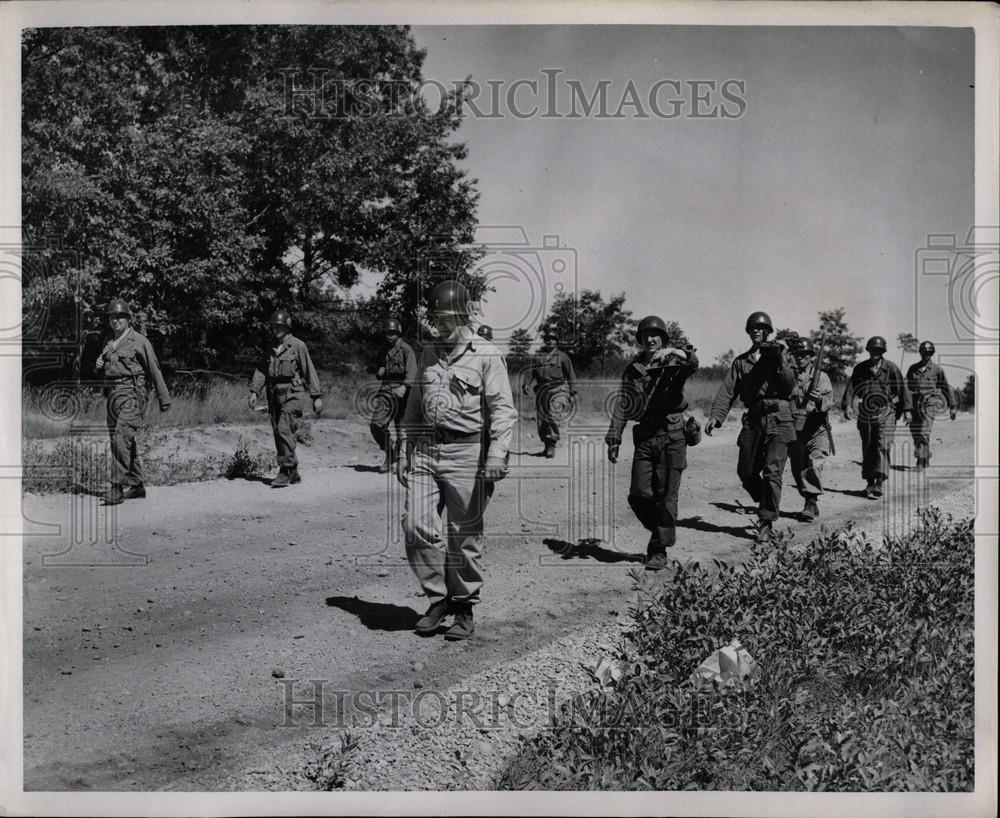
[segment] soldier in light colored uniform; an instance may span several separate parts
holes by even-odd
[[[920,344],[919,351],[921,360],[910,366],[906,375],[906,383],[912,399],[912,418],[910,429],[915,447],[916,469],[923,469],[927,467],[931,458],[930,445],[930,437],[935,417],[942,409],[942,403],[946,404],[952,421],[956,420],[957,408],[954,393],[949,384],[943,369],[932,360],[936,350],[933,342],[925,341]]]
[[[253,373],[248,400],[251,409],[255,406],[262,389],[266,389],[268,407],[276,449],[279,471],[271,483],[272,488],[281,488],[302,481],[297,468],[296,447],[296,432],[302,419],[306,393],[312,398],[313,410],[318,417],[322,411],[322,390],[318,376],[305,344],[291,333],[291,319],[287,312],[277,311],[270,320],[270,328],[275,344],[266,363],[262,362]]]
[[[375,375],[381,383],[380,392],[370,424],[370,432],[385,454],[384,464],[380,468],[381,472],[386,473],[399,458],[400,426],[409,388],[416,375],[416,358],[412,347],[402,339],[401,326],[397,319],[388,319],[385,323],[384,332],[387,345],[383,357],[383,361]],[[396,441],[393,445],[390,430],[394,424],[396,432]]]
[[[862,445],[862,475],[866,482],[865,494],[870,500],[883,495],[883,484],[889,473],[891,443],[898,417],[903,417],[905,424],[910,422],[911,396],[899,368],[883,357],[888,347],[884,337],[874,336],[865,345],[870,357],[855,366],[842,399],[842,410],[846,420],[852,419],[855,399],[859,400],[857,423]]]
[[[467,290],[458,282],[443,282],[432,291],[427,311],[439,338],[423,348],[416,379],[408,397],[402,428],[404,456],[400,459],[397,476],[408,491],[403,525],[409,562],[431,604],[414,628],[421,635],[434,635],[448,613],[456,617],[444,638],[463,641],[474,633],[473,606],[479,602],[483,579],[479,563],[484,528],[483,516],[496,482],[507,475],[508,453],[516,418],[507,371],[500,349],[476,334],[470,326]],[[447,513],[447,529],[442,535],[442,511]]]
[[[536,399],[536,419],[539,438],[544,444],[543,456],[554,459],[556,446],[560,437],[558,407],[576,395],[576,379],[572,361],[564,351],[558,348],[558,335],[552,328],[544,330],[544,340],[550,347],[549,351],[541,352],[526,374],[534,386]],[[526,382],[522,388],[523,395],[528,393],[528,385]]]
[[[797,438],[789,444],[789,457],[796,486],[805,503],[802,515],[803,519],[810,521],[819,516],[818,499],[823,492],[822,481],[822,471],[825,460],[830,455],[829,436],[826,420],[827,414],[833,406],[833,388],[829,376],[824,372],[820,372],[815,390],[810,390],[816,365],[814,344],[809,338],[800,338],[790,344],[796,367],[796,382],[792,397],[792,405]]]
[[[137,454],[136,435],[144,417],[150,380],[156,392],[161,412],[168,411],[171,401],[156,355],[148,339],[130,326],[131,313],[129,305],[123,299],[112,299],[106,309],[113,337],[106,343],[94,366],[104,375],[108,431],[110,435],[112,459],[111,486],[104,496],[105,502],[111,506],[126,500],[146,497],[141,467]]]
[[[749,316],[745,326],[752,343],[751,349],[735,358],[716,395],[705,428],[706,435],[721,426],[738,396],[747,409],[742,418],[742,429],[737,440],[739,451],[737,471],[745,490],[758,505],[757,539],[764,542],[773,538],[773,522],[778,518],[782,488],[782,478],[788,454],[788,446],[796,436],[790,400],[795,380],[792,361],[782,343],[766,341],[773,330],[771,319],[766,313],[758,311]]]

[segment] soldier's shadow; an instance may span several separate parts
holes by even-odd
[[[644,562],[644,554],[620,552],[604,548],[597,544],[602,541],[595,539],[582,539],[576,544],[561,540],[550,538],[545,538],[542,543],[565,560],[576,559],[592,559],[598,562],[609,563],[632,562]]]
[[[536,452],[534,451],[511,451],[510,454],[514,456],[525,456],[536,457],[540,458],[544,457],[544,449]]]
[[[389,631],[407,631],[413,629],[420,615],[411,608],[387,603],[368,602],[357,597],[333,596],[325,599],[327,606],[339,609],[356,616],[363,625],[370,630]]]
[[[745,528],[737,526],[729,526],[719,525],[705,521],[701,516],[695,516],[684,519],[677,520],[677,526],[710,533],[716,533],[725,534],[739,538],[748,539],[754,539],[754,536]]]
[[[353,466],[353,470],[357,472],[382,473],[387,473],[382,471],[381,467],[377,465],[357,464]]]
[[[863,490],[855,490],[839,489],[828,487],[824,487],[824,491],[832,493],[838,493],[847,496],[859,498],[867,498],[866,492]]]
[[[742,514],[748,517],[755,518],[757,514],[757,507],[721,502],[712,502],[709,504],[727,512]],[[798,513],[779,512],[779,518],[797,520],[800,518]],[[700,517],[689,518],[700,520]]]

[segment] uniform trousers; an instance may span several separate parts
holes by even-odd
[[[483,579],[480,563],[484,528],[483,515],[496,485],[482,478],[483,446],[478,436],[469,441],[442,443],[422,440],[415,443],[409,473],[403,524],[408,561],[431,603],[445,599],[472,604],[478,603]],[[447,523],[443,526],[443,514],[447,514]]]
[[[778,519],[782,489],[782,478],[788,455],[788,446],[795,439],[796,434],[793,421],[776,417],[776,413],[758,414],[748,412],[743,418],[743,426],[737,440],[739,455],[737,469],[739,478],[747,492],[758,505],[758,516],[761,520],[772,521]]]
[[[633,438],[635,445],[628,502],[639,521],[651,534],[647,549],[648,554],[664,551],[675,544],[678,513],[678,496],[683,472],[687,465],[686,456],[687,445],[683,428],[683,418],[660,429],[646,429],[641,424],[633,427]]]
[[[278,465],[284,469],[293,469],[297,467],[296,446],[296,433],[300,425],[304,410],[305,392],[280,385],[268,389],[268,402]]]
[[[111,469],[111,483],[120,486],[142,486],[144,481],[143,475],[137,452],[136,436],[143,420],[147,399],[146,391],[131,384],[117,384],[109,389],[106,402],[107,422],[110,437],[112,458]]]

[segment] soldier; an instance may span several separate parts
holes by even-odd
[[[931,361],[936,349],[931,341],[923,341],[919,347],[920,361],[910,366],[906,375],[906,383],[912,399],[912,418],[910,430],[915,446],[916,469],[921,470],[929,466],[930,454],[930,437],[935,416],[940,409],[942,400],[947,404],[951,420],[955,421],[957,414],[957,406],[953,392],[941,367]]]
[[[859,399],[857,423],[862,445],[862,476],[867,482],[865,493],[868,498],[877,498],[883,495],[883,482],[887,478],[890,465],[890,450],[891,440],[898,417],[902,416],[906,424],[910,422],[911,397],[899,368],[883,357],[888,345],[882,336],[872,336],[865,345],[870,357],[855,366],[842,399],[842,409],[845,419],[852,420],[854,399]]]
[[[539,438],[544,444],[543,457],[554,458],[556,445],[560,435],[558,423],[559,411],[557,407],[561,404],[565,406],[571,398],[577,394],[575,373],[572,362],[567,354],[558,347],[558,335],[554,329],[549,328],[544,331],[543,339],[549,349],[541,353],[526,373],[530,383],[534,385],[536,400],[536,419]],[[528,393],[529,383],[525,383],[522,388],[523,395]]]
[[[474,633],[473,608],[479,601],[483,579],[480,566],[484,512],[497,482],[508,474],[507,459],[516,416],[504,358],[494,344],[478,337],[469,324],[469,297],[464,286],[454,281],[440,283],[431,293],[427,312],[438,338],[423,348],[418,374],[407,400],[402,430],[404,455],[397,466],[398,481],[408,490],[403,523],[408,560],[431,604],[414,629],[423,637],[435,634],[447,614],[454,614],[454,623],[444,635],[449,641],[468,639]],[[442,537],[442,512],[447,511],[447,529]]]
[[[141,467],[137,454],[136,435],[144,417],[150,384],[155,390],[161,412],[169,411],[171,399],[162,375],[157,357],[148,339],[130,326],[131,314],[129,305],[123,299],[117,298],[110,301],[105,310],[113,336],[106,343],[95,364],[97,371],[103,371],[105,386],[107,421],[111,442],[111,486],[104,496],[106,505],[120,504],[124,499],[137,499],[146,497]]]
[[[822,470],[825,459],[830,455],[830,434],[826,416],[833,405],[833,388],[829,377],[825,372],[819,371],[815,390],[812,386],[817,364],[814,344],[809,338],[799,338],[790,345],[796,368],[796,381],[792,404],[797,438],[789,444],[789,455],[793,477],[797,488],[805,503],[801,517],[808,522],[819,516],[818,499],[823,492],[822,483]]]
[[[742,419],[742,429],[738,437],[739,456],[737,470],[744,488],[758,505],[757,539],[763,543],[773,538],[773,523],[779,515],[783,473],[788,453],[788,446],[796,437],[790,401],[795,381],[793,365],[784,345],[779,342],[766,342],[773,329],[771,319],[766,313],[757,311],[749,316],[745,326],[752,343],[751,349],[737,356],[716,395],[705,428],[706,435],[721,426],[736,398],[740,398],[746,409]]]
[[[665,322],[657,316],[647,316],[638,324],[637,337],[642,350],[627,366],[613,407],[611,423],[605,439],[608,459],[612,464],[617,463],[622,434],[628,420],[638,421],[633,428],[634,452],[628,501],[637,518],[651,534],[647,547],[645,570],[658,571],[667,566],[667,549],[675,545],[679,489],[683,471],[686,467],[686,452],[684,384],[699,365],[693,346],[683,349],[667,346],[669,339]]]
[[[383,361],[376,374],[381,385],[375,411],[370,424],[371,434],[385,454],[385,460],[379,470],[383,473],[388,472],[399,458],[400,425],[409,389],[416,375],[416,358],[411,346],[402,340],[401,325],[397,319],[388,319],[384,326],[384,334],[387,346],[383,354]],[[392,443],[390,425],[395,425],[396,443]]]
[[[255,406],[262,388],[266,389],[268,408],[276,448],[279,471],[270,484],[274,489],[301,482],[296,455],[296,433],[304,412],[306,392],[311,397],[314,412],[318,417],[322,412],[322,390],[318,376],[305,343],[291,334],[291,318],[287,312],[280,310],[271,315],[270,326],[274,346],[266,363],[262,362],[253,373],[248,401],[251,408]]]

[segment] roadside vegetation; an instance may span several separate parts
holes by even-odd
[[[593,689],[564,708],[548,730],[528,740],[497,779],[500,789],[583,790],[688,790],[971,791],[973,787],[974,686],[973,681],[973,520],[955,520],[925,509],[915,531],[877,544],[849,528],[820,537],[804,548],[785,537],[776,546],[756,547],[744,564],[678,565],[666,582],[635,575],[639,592],[633,627],[617,658],[623,674],[617,684]],[[690,677],[707,656],[737,637],[758,663],[759,673],[745,687],[697,687]]]

